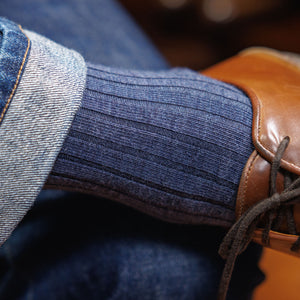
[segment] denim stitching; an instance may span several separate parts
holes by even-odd
[[[28,53],[30,44],[30,40],[29,39],[25,33],[20,25],[18,26],[27,39],[27,46],[19,71],[17,75],[16,81],[14,85],[13,89],[6,103],[0,116],[0,123],[1,123],[7,110],[10,103],[17,88],[20,78]]]

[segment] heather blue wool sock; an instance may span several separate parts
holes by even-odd
[[[253,149],[251,138],[252,116],[251,102],[245,94],[235,87],[209,78],[187,69],[173,69],[168,71],[154,72],[120,70],[99,65],[88,64],[86,87],[81,106],[76,115],[69,133],[48,179],[46,187],[80,191],[101,195],[134,207],[149,214],[172,222],[229,226],[234,222],[235,200],[242,171]]]

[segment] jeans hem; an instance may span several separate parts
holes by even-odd
[[[76,112],[81,103],[86,77],[86,67],[85,62],[81,55],[74,51],[61,46],[39,35],[29,31],[25,31],[31,42],[31,48],[23,74],[13,95],[12,100],[1,125],[0,132],[0,163],[1,167],[0,178],[0,245],[7,239],[12,231],[30,208],[43,186],[52,168],[57,156],[60,151]]]

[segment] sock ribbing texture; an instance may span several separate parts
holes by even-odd
[[[94,193],[116,200],[163,219],[182,223],[207,224],[229,226],[234,220],[235,200],[241,173],[253,149],[251,140],[252,114],[251,102],[245,94],[235,87],[206,77],[186,69],[175,69],[160,72],[130,71],[88,64],[86,87],[81,106],[76,115],[70,130],[50,175],[46,186]]]

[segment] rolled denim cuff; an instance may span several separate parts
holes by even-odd
[[[5,116],[0,124],[0,164],[1,168],[0,177],[0,245],[4,242],[32,205],[43,186],[50,172],[70,127],[76,112],[81,103],[86,77],[86,66],[83,58],[76,52],[65,48],[39,35],[29,31],[23,31],[17,26],[6,20],[0,19],[0,23],[4,29],[1,51],[1,73],[4,79],[1,83],[2,114],[6,105]],[[17,43],[19,47],[16,51],[12,51],[13,43]],[[5,25],[11,32],[8,36],[5,32]],[[10,56],[10,60],[2,59]],[[10,98],[8,106],[6,102]]]

